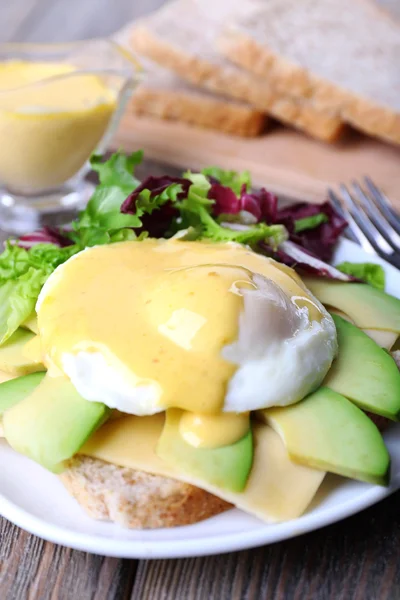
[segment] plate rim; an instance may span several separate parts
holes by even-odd
[[[400,488],[400,481],[389,489],[373,486],[355,502],[351,500],[341,503],[333,515],[329,509],[323,515],[307,513],[296,519],[277,524],[275,534],[268,534],[270,525],[264,524],[258,529],[249,532],[225,534],[199,541],[197,538],[173,541],[169,540],[156,541],[112,539],[97,535],[75,532],[61,526],[50,523],[17,506],[0,493],[0,514],[15,525],[47,541],[73,549],[103,556],[131,559],[168,559],[207,556],[239,551],[276,543],[297,537],[318,530],[361,512],[388,497]],[[119,526],[109,522],[110,528]]]
[[[248,531],[227,533],[200,539],[196,536],[177,540],[130,540],[107,537],[94,533],[77,532],[32,514],[8,498],[0,492],[0,515],[21,528],[47,541],[74,549],[104,556],[132,559],[166,559],[205,556],[248,549],[276,543],[320,529],[354,515],[376,504],[400,489],[400,478],[388,488],[377,486],[369,486],[363,494],[340,503],[336,509],[327,509],[321,513],[307,512],[300,517],[286,522],[270,525],[260,522],[261,526]],[[396,276],[400,279],[400,273],[393,267],[377,256],[369,255],[356,244],[343,238],[338,245],[347,254],[356,249],[364,255],[368,261],[380,264],[389,272],[396,272]],[[121,526],[110,522],[107,526],[117,531]],[[398,429],[399,425],[392,427]]]

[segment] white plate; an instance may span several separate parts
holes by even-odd
[[[384,437],[392,457],[392,470],[391,487],[387,489],[333,476],[328,476],[308,511],[301,518],[280,524],[268,525],[236,509],[191,526],[149,531],[127,530],[113,524],[100,522],[89,519],[55,476],[28,459],[14,452],[4,441],[0,440],[0,514],[24,529],[47,540],[77,549],[104,555],[131,558],[168,558],[196,556],[234,551],[267,544],[296,536],[332,523],[358,512],[374,504],[400,488],[400,425],[393,425]],[[342,241],[337,251],[335,261],[349,260],[360,262],[368,260],[382,264],[387,272],[387,292],[398,296],[400,288],[400,273],[379,259],[369,257],[356,245],[348,241]]]

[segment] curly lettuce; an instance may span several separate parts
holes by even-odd
[[[40,243],[28,250],[8,242],[4,251],[0,256],[0,345],[4,343],[30,316],[33,312],[41,289],[46,280],[58,265],[64,262],[80,249],[73,245],[61,248],[52,244]]]

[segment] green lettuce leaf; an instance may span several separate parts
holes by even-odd
[[[22,323],[26,321],[34,310],[38,296],[43,285],[48,277],[60,263],[61,264],[80,249],[77,245],[62,248],[49,244],[39,244],[28,250],[19,247],[8,242],[4,251],[0,256],[0,345],[10,337]]]
[[[93,155],[90,162],[93,170],[97,172],[102,185],[111,186],[117,182],[121,188],[130,188],[134,179],[136,188],[141,182],[133,175],[135,168],[143,162],[143,151],[140,150],[129,155],[123,154],[119,152],[114,153],[107,161],[103,161],[102,155]]]
[[[91,161],[91,167],[98,173],[99,183],[87,205],[73,225],[72,239],[82,247],[111,243],[118,230],[140,227],[141,222],[138,216],[121,213],[121,205],[127,197],[141,183],[134,175],[134,168],[142,161],[143,155],[142,150],[129,155],[125,155],[119,152],[115,153],[106,161],[102,162],[102,156],[92,156]]]
[[[34,310],[38,296],[47,276],[38,270],[32,268],[15,280],[9,280],[3,283],[0,287],[0,345],[4,343],[18,328],[20,325],[26,321]]]
[[[385,273],[383,267],[374,263],[354,263],[345,261],[335,267],[342,272],[362,280],[374,287],[383,291],[385,290]]]
[[[294,228],[295,233],[299,233],[308,230],[313,229],[324,223],[328,222],[328,218],[326,214],[320,213],[315,215],[296,220],[295,223],[295,230]]]
[[[224,227],[215,220],[211,214],[211,210],[214,202],[206,197],[211,186],[209,182],[205,176],[200,174],[190,174],[190,177],[193,182],[189,189],[187,198],[177,202],[176,205],[181,215],[181,226],[183,229],[190,228],[198,233],[198,238],[203,239],[209,239],[216,242],[230,241],[244,244],[253,245],[260,241],[267,241],[271,246],[275,248],[283,241],[287,238],[287,233],[285,228],[281,225],[268,225],[264,223],[253,225],[232,228]]]
[[[251,188],[251,177],[249,171],[238,172],[231,170],[225,170],[215,166],[211,166],[203,169],[201,172],[203,175],[212,177],[216,179],[224,186],[231,188],[237,196],[240,196],[243,184],[246,186],[246,191]],[[186,177],[186,173],[182,176]]]
[[[182,192],[182,184],[174,183],[167,187],[159,194],[152,196],[151,190],[145,189],[140,192],[136,204],[136,215],[139,219],[145,214],[151,214],[168,202],[175,203],[179,194]],[[140,220],[140,225],[142,224]]]

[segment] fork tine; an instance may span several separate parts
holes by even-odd
[[[358,244],[362,244],[360,238],[364,235],[360,231],[357,225],[354,221],[350,214],[345,207],[344,208],[339,199],[332,189],[329,187],[328,192],[329,199],[340,216],[346,220],[348,224],[348,226],[345,232],[348,237],[353,241]],[[364,241],[370,248],[370,252],[375,253],[374,249],[369,245],[369,243],[364,236]]]
[[[354,219],[347,206],[343,199],[339,199],[339,195],[338,197],[331,188],[328,191],[330,199],[335,199],[335,205],[339,205],[341,209],[342,213],[348,224],[348,228],[351,232],[354,240],[369,254],[376,254],[377,252],[375,248],[369,241],[362,231],[357,223]]]
[[[372,198],[376,205],[382,213],[388,220],[399,235],[400,235],[400,218],[395,212],[390,202],[384,193],[383,194],[369,177],[365,176],[364,179],[366,185],[370,193]]]
[[[355,196],[361,205],[364,211],[371,219],[379,231],[383,238],[387,241],[390,246],[394,246],[394,250],[399,251],[400,249],[400,236],[382,214],[372,200],[355,180],[352,184]]]
[[[393,249],[386,240],[385,240],[366,214],[363,208],[355,201],[347,188],[343,183],[340,186],[341,193],[344,200],[350,213],[365,237],[366,237],[369,243],[379,255],[389,256],[393,253]]]

